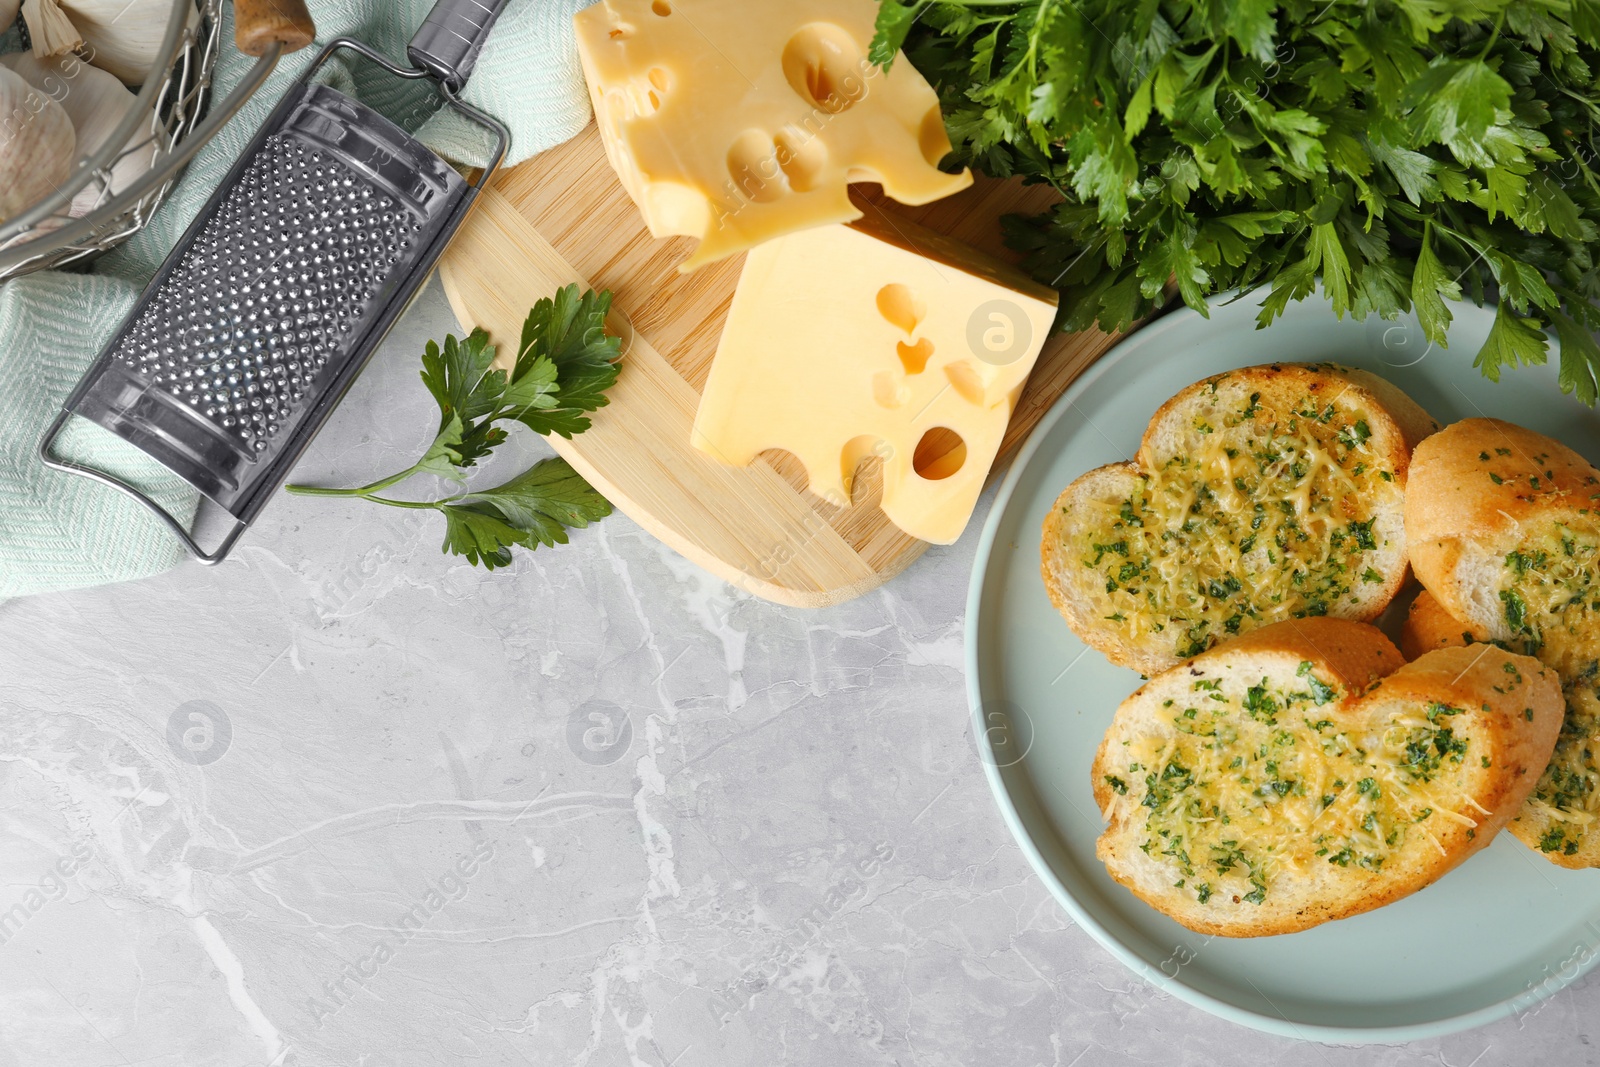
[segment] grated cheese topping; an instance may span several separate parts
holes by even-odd
[[[1091,586],[1104,590],[1097,612],[1133,642],[1161,634],[1178,658],[1192,656],[1233,635],[1290,617],[1360,615],[1361,592],[1387,583],[1374,564],[1388,551],[1388,534],[1373,517],[1380,512],[1396,513],[1402,489],[1371,443],[1373,417],[1347,392],[1344,404],[1306,395],[1290,414],[1266,410],[1242,380],[1213,379],[1198,401],[1184,450],[1144,476],[1138,488],[1126,498],[1095,501],[1076,514],[1069,557],[1093,572]]]
[[[1357,728],[1327,709],[1346,696],[1305,661],[1292,683],[1196,675],[1183,698],[1165,701],[1163,720],[1125,745],[1106,781],[1122,814],[1142,822],[1140,849],[1169,870],[1172,884],[1203,905],[1263,904],[1285,872],[1306,876],[1331,865],[1347,872],[1376,872],[1413,838],[1443,853],[1440,837],[1460,826],[1471,834],[1483,809],[1472,802],[1467,781],[1471,768],[1488,766],[1488,756],[1477,751],[1461,709],[1437,702],[1370,728]]]
[[[1498,592],[1502,610],[1498,636],[1511,650],[1533,655],[1556,670],[1562,678],[1567,709],[1551,762],[1543,773],[1529,802],[1548,822],[1537,843],[1544,852],[1578,853],[1600,812],[1600,664],[1600,535],[1563,522],[1553,522],[1506,555]]]

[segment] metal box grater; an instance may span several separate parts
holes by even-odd
[[[415,68],[397,67],[358,42],[343,38],[330,44],[276,109],[195,220],[52,424],[39,449],[44,462],[129,492],[157,513],[200,560],[219,562],[263,508],[423,282],[503,154],[509,137],[500,124],[454,96],[503,0],[487,5],[470,0],[442,0],[409,51]],[[343,49],[355,50],[401,78],[434,78],[446,102],[499,137],[493,163],[470,185],[452,166],[376,111],[312,78],[329,57]],[[66,419],[75,415],[96,423],[152,456],[226,511],[235,525],[221,545],[208,554],[176,519],[138,490],[113,476],[53,457],[49,448]],[[441,59],[437,48],[418,48],[440,38],[441,22],[458,51]]]

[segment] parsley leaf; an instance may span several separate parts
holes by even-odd
[[[568,528],[583,528],[611,513],[611,506],[564,458],[546,459],[502,485],[426,501],[397,500],[378,494],[416,475],[427,474],[462,483],[468,471],[508,437],[500,422],[517,422],[539,432],[569,438],[591,426],[586,414],[606,405],[605,391],[617,380],[620,341],[605,332],[605,318],[611,303],[610,291],[581,293],[573,284],[536,303],[526,319],[510,371],[493,367],[498,353],[485,331],[476,328],[463,341],[448,335],[443,343],[426,344],[421,379],[441,411],[439,429],[427,450],[412,467],[356,489],[289,485],[287,491],[301,495],[356,497],[387,506],[440,511],[447,522],[443,550],[491,570],[511,564],[513,547],[532,549],[566,543]]]
[[[926,4],[922,3],[905,4],[894,0],[883,0],[876,19],[876,34],[872,42],[868,57],[870,62],[879,66],[886,72],[890,69],[917,15]]]
[[[1432,343],[1447,347],[1447,332],[1454,315],[1445,304],[1446,299],[1453,301],[1461,299],[1461,288],[1454,278],[1445,270],[1432,246],[1431,233],[1425,228],[1412,276],[1411,297],[1423,334]]]
[[[448,335],[442,346],[429,340],[423,356],[422,380],[440,408],[440,436],[444,435],[453,419],[457,425],[455,466],[472,466],[505,438],[504,431],[491,427],[492,419],[485,419],[495,408],[507,382],[505,372],[490,369],[497,353],[486,331],[475,329],[464,341]]]
[[[1184,303],[1203,314],[1216,294],[1254,291],[1266,327],[1289,305],[1321,290],[1339,315],[1394,317],[1414,310],[1430,343],[1445,347],[1457,299],[1503,305],[1475,363],[1484,374],[1547,358],[1546,323],[1562,342],[1560,387],[1592,405],[1600,394],[1600,347],[1582,334],[1600,329],[1600,172],[1591,144],[1600,143],[1600,0],[1532,4],[1499,0],[1389,0],[1294,4],[1278,0],[1163,0],[1162,4],[1105,0],[881,0],[870,59],[887,66],[901,50],[938,92],[955,161],[995,177],[1049,185],[1063,200],[1043,215],[1005,220],[1006,239],[1037,278],[1062,290],[1059,328],[1123,330],[1165,301],[1172,278]]]
[[[463,428],[460,416],[452,414],[424,455],[413,467],[413,473],[427,473],[446,478],[457,478],[457,468],[467,465],[461,450]]]
[[[618,377],[619,340],[605,332],[605,319],[613,300],[610,291],[579,293],[577,285],[569,285],[556,294],[555,299],[536,302],[525,322],[515,363],[517,375],[540,373],[541,364],[550,364],[560,387],[553,404],[520,404],[520,397],[506,399],[507,415],[541,434],[555,433],[568,438],[589,428],[590,420],[584,415],[608,404],[604,393]]]
[[[490,570],[512,563],[511,547],[519,545],[530,549],[568,543],[566,528],[582,528],[611,514],[611,505],[562,458],[545,459],[502,486],[463,495],[441,507],[447,521],[444,549]]]
[[[1597,396],[1597,374],[1600,370],[1600,346],[1591,332],[1581,327],[1570,317],[1558,311],[1551,311],[1550,315],[1559,340],[1560,352],[1559,378],[1562,391],[1573,393],[1583,403],[1594,406]]]
[[[1473,363],[1492,381],[1498,382],[1503,367],[1515,367],[1520,364],[1541,365],[1547,361],[1547,339],[1535,320],[1515,314],[1507,303],[1502,302],[1497,308],[1493,325],[1483,347]]]

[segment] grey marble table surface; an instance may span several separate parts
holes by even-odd
[[[1073,923],[1034,876],[992,803],[970,733],[962,677],[963,610],[977,527],[878,591],[826,611],[789,610],[757,600],[696,569],[620,514],[492,575],[441,554],[437,515],[282,495],[223,567],[184,566],[152,580],[0,605],[0,1065],[184,1067],[450,1065],[904,1065],[1569,1064],[1594,1063],[1600,984],[1593,975],[1522,1016],[1464,1034],[1399,1047],[1342,1048],[1263,1036],[1190,1008],[1136,979]],[[430,403],[417,378],[422,341],[456,328],[436,284],[402,322],[296,473],[301,480],[355,485],[409,462],[431,427]],[[514,464],[546,450],[542,441],[518,439]]]

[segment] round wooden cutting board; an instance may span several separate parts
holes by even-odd
[[[723,465],[690,445],[691,427],[744,258],[737,255],[682,276],[675,269],[693,246],[691,238],[654,239],[608,163],[593,123],[579,137],[496,176],[440,263],[444,289],[463,328],[484,327],[505,353],[513,351],[531,304],[570,283],[615,293],[610,327],[623,338],[623,371],[589,431],[570,440],[553,437],[550,444],[618,508],[689,560],[758,596],[791,606],[826,606],[856,597],[897,575],[928,546],[890,525],[877,504],[881,487],[874,458],[858,474],[853,504],[840,508],[807,491],[804,470],[789,454],[772,450],[744,469]],[[994,254],[1005,255],[998,219],[1006,213],[1043,211],[1054,198],[1049,189],[980,179],[970,190],[918,209],[868,197],[862,205],[905,217]],[[1010,423],[995,470],[1001,469],[1050,404],[1117,339],[1094,330],[1048,340]]]

